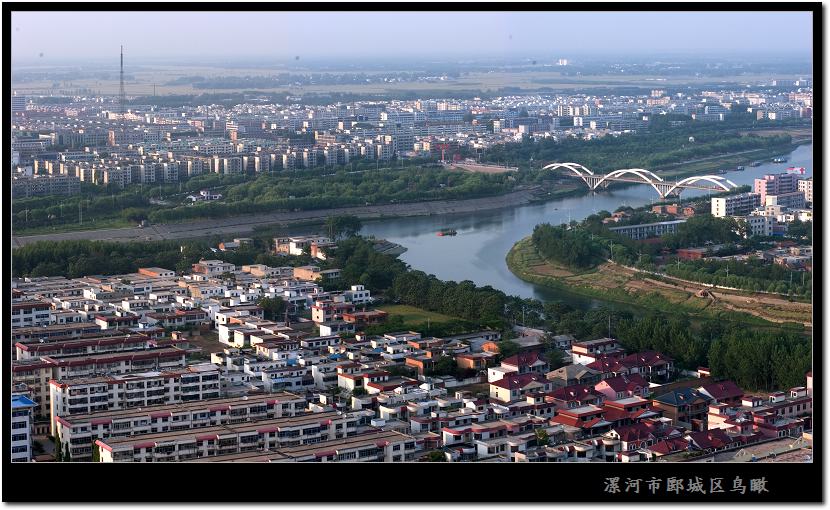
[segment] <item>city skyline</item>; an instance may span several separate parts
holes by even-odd
[[[449,12],[337,12],[333,13],[279,12],[83,12],[14,12],[12,19],[12,58],[18,63],[56,65],[62,62],[109,58],[112,48],[122,44],[133,59],[202,57],[243,59],[300,57],[304,58],[376,56],[427,57],[479,56],[500,57],[561,55],[617,54],[760,54],[781,55],[812,51],[812,25],[810,12],[615,12],[471,13]],[[765,30],[751,30],[772,23],[791,27],[786,38],[770,38]],[[736,39],[735,27],[748,27]],[[203,37],[198,34],[222,33],[222,37]],[[698,28],[707,25],[706,37],[702,37]],[[155,36],[151,39],[145,36],[150,25]],[[76,29],[70,32],[63,29],[68,22]],[[91,30],[98,34],[94,41],[87,36]],[[254,25],[273,29],[249,30]],[[307,35],[312,28],[316,32],[313,38]]]

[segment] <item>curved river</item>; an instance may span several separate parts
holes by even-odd
[[[366,222],[360,234],[387,239],[409,248],[400,258],[412,267],[445,280],[470,280],[481,286],[489,285],[506,293],[548,301],[564,301],[582,307],[596,306],[599,301],[547,289],[524,281],[513,275],[507,267],[505,257],[515,242],[531,234],[535,226],[540,223],[558,224],[572,220],[578,221],[600,210],[613,211],[623,205],[638,207],[656,201],[659,197],[651,187],[646,185],[633,185],[624,188],[511,208],[470,213],[387,219]],[[789,166],[806,167],[806,176],[812,176],[812,144],[799,147],[787,155],[787,162],[779,164],[767,162],[757,167],[746,166],[745,171],[733,171],[722,175],[739,185],[752,185],[754,178],[770,173],[781,173]],[[455,228],[459,235],[442,237],[435,235],[441,228]],[[683,199],[701,195],[707,192],[689,189],[683,195]]]

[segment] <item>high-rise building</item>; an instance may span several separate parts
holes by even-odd
[[[754,180],[754,193],[760,194],[760,203],[765,204],[767,194],[775,195],[797,191],[799,178],[798,174],[780,173],[778,174],[768,174]]]
[[[805,201],[812,204],[813,202],[813,181],[811,177],[807,179],[802,179],[798,181],[798,191],[803,192],[805,197]]]
[[[12,462],[29,462],[32,457],[31,437],[32,425],[32,410],[37,406],[34,402],[23,394],[12,394],[11,433],[11,458]]]
[[[12,110],[13,113],[22,112],[26,110],[27,99],[26,96],[18,95],[14,95],[11,100]]]

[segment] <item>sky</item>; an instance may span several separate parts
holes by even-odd
[[[57,65],[63,60],[117,59],[120,44],[125,46],[125,54],[135,59],[190,57],[245,58],[303,56],[309,58],[343,57],[446,56],[502,56],[524,54],[530,56],[582,54],[653,54],[658,53],[715,54],[812,54],[811,12],[491,12],[487,13],[451,12],[195,12],[12,12],[12,62]]]

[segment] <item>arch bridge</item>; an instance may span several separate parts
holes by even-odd
[[[688,177],[678,181],[668,182],[649,170],[638,168],[620,169],[604,174],[596,174],[585,166],[577,163],[566,162],[564,163],[553,163],[543,166],[543,170],[554,170],[563,169],[572,175],[581,179],[592,190],[596,190],[601,187],[606,188],[611,182],[626,182],[649,185],[664,199],[670,196],[679,196],[685,189],[695,189],[715,192],[730,191],[738,187],[735,183],[723,177],[714,175],[704,175]]]

